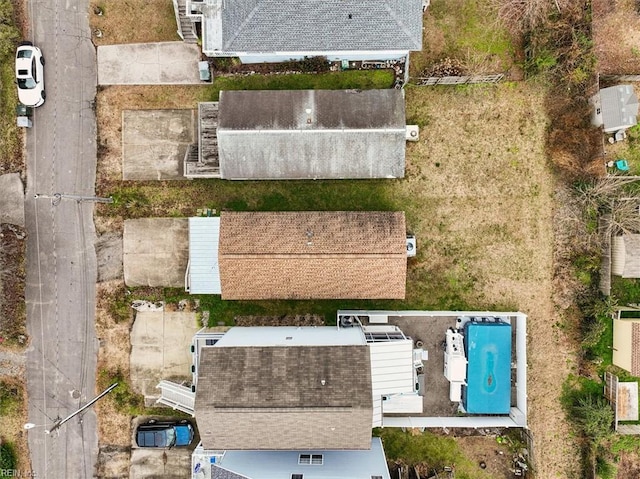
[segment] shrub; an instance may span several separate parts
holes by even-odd
[[[17,463],[17,458],[15,448],[13,444],[9,442],[3,442],[0,446],[0,471],[5,470],[12,470],[16,469]]]
[[[585,436],[596,443],[600,443],[612,435],[612,426],[614,419],[614,414],[612,408],[602,396],[587,395],[578,398],[572,409],[573,419]]]

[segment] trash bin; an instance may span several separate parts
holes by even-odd
[[[200,79],[202,81],[210,81],[211,79],[210,71],[208,62],[206,61],[199,61],[198,64]]]

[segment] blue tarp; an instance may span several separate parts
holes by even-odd
[[[465,350],[468,362],[467,371],[467,385],[463,391],[463,406],[468,414],[508,414],[510,410],[511,386],[511,325],[503,322],[468,322],[465,326]]]

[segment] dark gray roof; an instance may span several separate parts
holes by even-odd
[[[233,52],[314,52],[364,50],[420,50],[422,46],[422,0],[329,0],[234,0],[224,2],[221,13],[222,41],[221,50]]]
[[[211,466],[211,476],[210,474],[211,479],[248,479],[246,476],[229,471],[217,465],[213,464]]]
[[[404,96],[402,91],[390,89],[361,91],[349,90],[257,91],[223,91],[220,96],[217,136],[222,177],[227,179],[318,178],[395,178],[404,176],[406,131]]]
[[[195,414],[204,449],[282,450],[287,449],[366,449],[370,447],[372,420],[372,399],[369,351],[366,345],[355,346],[273,347],[210,347],[201,349],[195,405]]]
[[[617,85],[617,86],[606,88],[600,90],[600,98],[604,132],[612,132],[621,129],[628,128],[637,124],[638,106],[638,99],[632,85]]]

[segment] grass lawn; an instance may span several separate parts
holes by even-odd
[[[260,75],[216,77],[207,94],[212,101],[216,101],[220,90],[288,90],[311,89],[367,89],[390,88],[394,82],[394,74],[389,70],[377,70],[357,71],[351,71],[317,74],[269,75]]]
[[[15,84],[15,65],[14,61],[15,49],[21,34],[14,25],[14,13],[11,1],[0,2],[0,21],[2,25],[0,39],[0,86],[0,127],[0,156],[2,160],[3,173],[19,172],[23,169],[22,150],[22,133],[16,122],[16,109],[18,102]]]
[[[433,0],[424,16],[423,29],[423,51],[413,52],[411,58],[411,75],[416,76],[444,58],[452,58],[461,62],[467,72],[471,74],[500,73],[508,71],[514,64],[515,49],[512,40],[506,30],[500,26],[496,20],[495,3],[490,0]]]
[[[177,33],[177,25],[172,1],[156,1],[146,2],[138,0],[92,0],[88,9],[91,31],[101,30],[103,36],[99,38],[94,35],[93,40],[97,46],[104,45],[172,41],[182,41]],[[102,10],[102,15],[95,15],[96,6]]]

